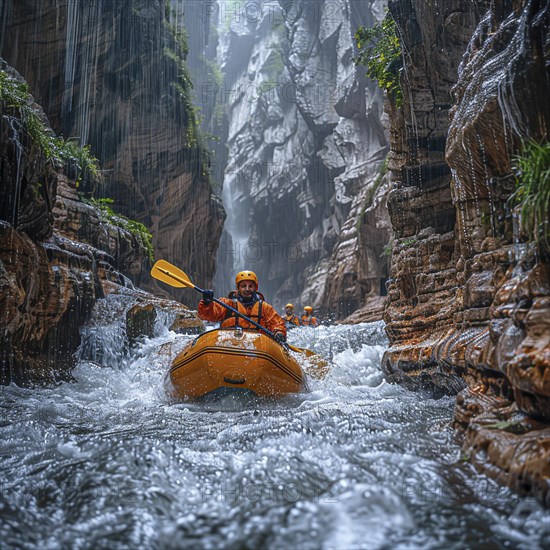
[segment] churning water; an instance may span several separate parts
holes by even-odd
[[[541,548],[550,544],[550,514],[532,500],[519,498],[478,473],[461,460],[460,449],[451,428],[454,399],[432,400],[385,382],[379,366],[385,343],[382,324],[374,324],[297,329],[290,336],[291,342],[331,356],[335,365],[326,379],[311,382],[311,392],[284,402],[219,403],[217,407],[170,403],[162,391],[162,375],[171,358],[190,337],[177,335],[157,326],[157,337],[142,342],[130,353],[116,355],[120,344],[112,325],[103,331],[87,333],[102,360],[81,360],[74,374],[77,381],[46,389],[1,388],[1,548],[282,548],[286,549],[419,548]]]

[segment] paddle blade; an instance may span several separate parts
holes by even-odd
[[[317,354],[310,350],[305,348],[302,348],[292,345],[289,344],[289,348],[294,351],[299,353],[303,353],[308,357],[312,357],[310,356],[318,355]]]
[[[308,364],[305,369],[306,373],[314,378],[323,379],[329,371],[330,365],[328,361],[321,356],[306,348],[300,348],[289,344],[290,349],[296,352],[306,354]]]
[[[318,355],[314,355],[306,359],[307,364],[303,366],[304,370],[308,376],[317,379],[322,380],[329,372],[330,368],[330,364],[325,359]]]
[[[175,266],[164,260],[158,260],[151,269],[151,276],[174,287],[181,288],[185,287],[194,288],[196,287],[189,279],[185,272]]]

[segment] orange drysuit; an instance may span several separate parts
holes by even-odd
[[[234,300],[222,297],[218,299],[227,304],[274,333],[280,332],[286,337],[287,333],[285,323],[273,307],[269,304],[260,299],[255,302],[248,307],[238,300]],[[238,326],[244,329],[255,330],[259,330],[244,319],[236,316],[233,312],[214,302],[207,305],[201,300],[198,306],[198,314],[201,319],[214,322],[221,322],[221,327],[227,328]]]
[[[308,326],[317,327],[318,323],[316,317],[303,315],[301,318],[301,322],[302,326]]]
[[[289,315],[285,314],[285,317],[283,318],[287,323],[291,325],[300,326],[300,321],[297,315],[293,314]]]

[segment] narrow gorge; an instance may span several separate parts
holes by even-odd
[[[393,528],[381,531],[371,547],[436,547],[437,529],[427,519],[441,507],[460,507],[459,515],[472,531],[461,540],[498,546],[544,547],[548,544],[550,507],[550,6],[543,0],[0,0],[0,383],[11,430],[19,410],[42,395],[60,399],[60,410],[89,382],[92,394],[119,408],[118,394],[128,387],[132,395],[117,413],[123,419],[112,431],[128,435],[131,454],[143,444],[147,483],[166,470],[191,479],[201,495],[161,485],[166,503],[147,488],[137,506],[144,530],[112,539],[123,547],[152,544],[151,533],[160,526],[161,547],[360,547],[367,534],[361,526],[382,517]],[[181,338],[212,329],[195,312],[200,298],[193,290],[165,286],[149,274],[155,260],[166,259],[184,270],[201,287],[224,297],[233,288],[234,272],[247,268],[259,276],[259,291],[282,314],[286,303],[312,306],[323,326],[289,332],[289,342],[311,348],[331,361],[333,386],[312,383],[312,398],[285,410],[270,407],[234,412],[235,427],[227,427],[216,413],[172,405],[143,384],[158,384],[157,373]],[[223,476],[222,455],[237,486],[243,479],[276,486],[294,482],[294,471],[324,481],[323,498],[339,494],[337,512],[304,485],[293,503],[280,503],[271,488],[256,501],[238,499],[238,506],[228,512],[228,498],[214,499],[201,485]],[[96,452],[82,443],[80,433],[94,433],[94,423],[71,430],[57,451],[77,461]],[[407,493],[412,478],[416,488],[428,486],[432,468],[436,484],[458,494]],[[475,487],[477,480],[506,493],[499,517],[499,497],[488,503]],[[21,544],[20,517],[0,533]],[[477,532],[475,509],[489,509],[486,530]],[[400,489],[394,486],[379,456],[388,456]],[[398,54],[367,49],[390,39]],[[46,441],[49,414],[66,429],[44,397]],[[22,500],[0,502],[16,518]],[[456,542],[452,522],[443,526],[443,540]],[[337,524],[342,516],[354,527],[349,537]],[[369,43],[357,30],[381,32]],[[522,505],[532,519],[519,528]],[[108,417],[99,416],[106,434],[111,434]],[[293,527],[294,512],[308,527]],[[254,447],[249,432],[269,450]],[[136,411],[137,423],[126,417],[126,409]]]

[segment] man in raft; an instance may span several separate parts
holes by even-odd
[[[286,342],[286,329],[285,322],[272,306],[263,300],[263,296],[257,292],[258,286],[258,280],[256,274],[251,271],[241,271],[236,276],[237,296],[233,299],[221,297],[220,300],[274,333],[275,340],[281,343]],[[238,327],[247,330],[258,330],[257,328],[231,311],[214,302],[214,294],[212,290],[203,290],[203,297],[198,306],[198,314],[201,319],[213,322],[221,322],[221,328]]]
[[[298,316],[294,312],[294,308],[293,304],[289,303],[285,306],[285,315],[283,318],[286,323],[287,328],[294,328],[300,325],[300,321]]]
[[[313,308],[310,306],[305,306],[304,309],[304,313],[301,318],[301,325],[304,326],[318,327],[318,322],[316,317],[312,316]]]

